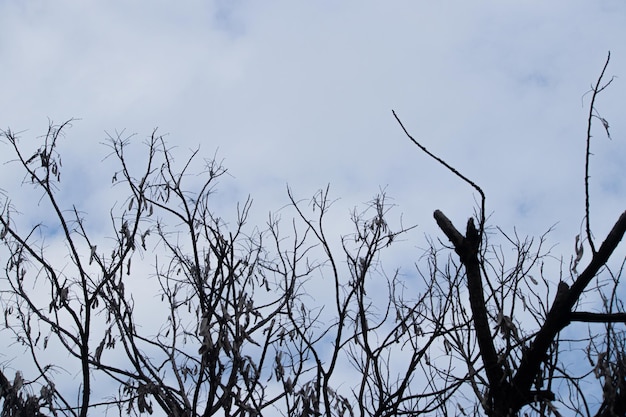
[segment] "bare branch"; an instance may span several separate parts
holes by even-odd
[[[392,111],[394,116],[408,138],[425,153],[449,170],[455,175],[474,188],[481,196],[481,215],[479,221],[479,232],[481,239],[484,231],[486,215],[485,217],[485,202],[486,198],[482,189],[474,182],[462,174],[455,168],[444,160],[431,152],[424,146],[410,135],[399,118],[393,110]]]
[[[593,323],[626,323],[626,313],[610,313],[612,314],[604,313],[580,312],[572,312],[570,315],[570,320],[575,321]]]
[[[614,78],[612,78],[602,86],[602,80],[609,63],[611,55],[609,50],[604,66],[595,84],[591,89],[592,95],[589,107],[589,113],[587,123],[586,148],[585,157],[585,224],[586,228],[587,240],[593,253],[596,251],[591,231],[590,220],[590,204],[589,181],[590,176],[589,171],[590,170],[591,142],[592,135],[591,131],[593,118],[598,117],[601,121],[606,130],[607,134],[610,138],[608,131],[608,123],[605,119],[595,115],[595,102],[598,95],[600,93],[611,84]]]

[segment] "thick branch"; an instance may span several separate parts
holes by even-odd
[[[435,210],[434,217],[438,225],[454,246],[458,254],[458,248],[461,248],[463,246],[464,238],[462,234],[457,230],[449,219],[439,210]]]
[[[4,398],[8,394],[10,389],[11,389],[11,384],[4,374],[4,373],[1,368],[0,371],[0,398]]]
[[[570,316],[570,321],[574,321],[594,323],[626,323],[626,313],[603,313],[581,312],[572,312]]]
[[[618,245],[626,231],[626,211],[624,211],[619,218],[596,253],[594,253],[591,261],[586,269],[578,277],[572,287],[568,296],[568,303],[571,309],[589,283],[596,275],[600,268],[604,266]]]
[[[475,226],[472,218],[468,219],[466,238],[457,230],[449,219],[441,211],[435,210],[434,216],[439,226],[453,244],[457,253],[466,269],[467,277],[467,282],[476,335],[480,350],[481,357],[483,361],[492,392],[499,390],[504,386],[504,372],[498,363],[498,359],[489,325],[480,269],[480,263],[478,257],[480,241],[480,236]]]
[[[555,299],[543,325],[537,334],[529,349],[522,358],[517,372],[513,380],[513,387],[522,397],[518,398],[519,404],[514,405],[519,408],[529,400],[525,395],[530,389],[534,379],[544,359],[548,349],[559,331],[569,324],[572,319],[572,309],[589,283],[606,263],[626,232],[626,210],[617,221],[597,252],[593,256],[591,261],[587,267],[579,276],[570,289],[563,281],[559,285]]]

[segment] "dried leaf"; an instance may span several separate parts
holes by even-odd
[[[572,265],[571,270],[575,275],[579,275],[576,269],[579,263],[582,258],[584,252],[584,248],[579,233],[575,238],[575,247],[576,257],[573,262]]]
[[[608,121],[604,118],[603,117],[599,117],[600,120],[606,132],[608,138],[611,139],[612,139],[609,131],[609,125]]]
[[[104,338],[96,349],[95,354],[95,360],[96,362],[100,362],[101,356],[102,353],[104,348],[105,342]]]
[[[97,246],[98,245],[94,245],[89,249],[91,250],[90,255],[89,265],[91,265],[96,256]]]
[[[19,391],[23,385],[24,382],[22,374],[20,371],[17,371],[15,375],[14,381],[13,384],[13,388],[15,392]]]

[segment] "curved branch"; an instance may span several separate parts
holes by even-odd
[[[481,209],[480,228],[479,234],[482,239],[485,223],[485,201],[486,199],[485,194],[481,188],[474,182],[462,174],[455,168],[442,159],[431,152],[424,146],[411,136],[393,109],[392,112],[394,116],[408,138],[425,153],[429,156],[434,159],[471,186],[481,195]]]

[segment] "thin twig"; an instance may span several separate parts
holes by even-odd
[[[480,238],[482,239],[485,221],[485,195],[482,189],[474,182],[462,174],[455,168],[449,164],[444,160],[431,152],[424,146],[411,136],[393,109],[392,111],[393,115],[409,139],[425,153],[429,156],[434,159],[471,186],[481,195],[481,207],[480,230]]]

